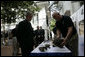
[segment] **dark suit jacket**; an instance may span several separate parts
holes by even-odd
[[[26,20],[25,20],[23,21],[22,21],[17,25],[16,30],[16,36],[19,43],[21,47],[25,48],[28,49],[26,48],[32,49],[32,48],[34,44],[33,38],[34,36],[33,29],[31,25],[31,23]]]
[[[36,29],[38,30],[35,30],[35,34],[36,38],[34,39],[39,40],[40,36],[39,38],[40,34],[40,30]]]
[[[43,30],[45,29],[40,29],[40,34],[43,39],[44,37],[45,31]]]

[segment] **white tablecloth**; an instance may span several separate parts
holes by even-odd
[[[46,41],[48,42],[43,42],[30,53],[71,53],[71,51],[67,48],[64,46],[63,48],[55,47],[52,46],[52,41]],[[39,49],[39,47],[42,47],[46,45],[44,44],[50,44],[50,48],[46,48],[48,49],[44,52],[41,52]]]

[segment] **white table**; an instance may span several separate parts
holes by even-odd
[[[71,51],[67,48],[64,46],[63,48],[55,47],[52,46],[52,41],[46,41],[48,42],[43,42],[30,53],[37,54],[51,54],[53,53],[56,54],[54,53],[59,54],[71,54]],[[39,47],[42,47],[46,45],[44,44],[50,44],[50,48],[46,48],[48,49],[44,52],[41,52],[39,49]]]

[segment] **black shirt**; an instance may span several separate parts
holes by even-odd
[[[77,32],[75,27],[74,26],[74,25],[70,17],[68,16],[62,16],[62,19],[60,21],[56,21],[56,28],[59,29],[62,34],[63,37],[67,37],[66,36],[68,32],[68,27],[71,27],[72,25],[73,29],[72,35],[73,35]]]

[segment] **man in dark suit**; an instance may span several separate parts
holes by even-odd
[[[42,26],[40,26],[40,38],[41,38],[40,42],[43,42],[45,37],[44,36],[45,32],[43,28],[42,30]]]
[[[33,16],[34,15],[30,12],[28,12],[26,16],[26,19],[22,21],[17,25],[16,30],[16,36],[21,48],[22,56],[29,56],[30,53],[33,49],[34,42],[33,39],[34,36],[33,29],[30,22]]]
[[[35,31],[35,40],[34,38],[35,42],[35,47],[37,47],[40,43],[40,30],[38,25],[37,28]]]

